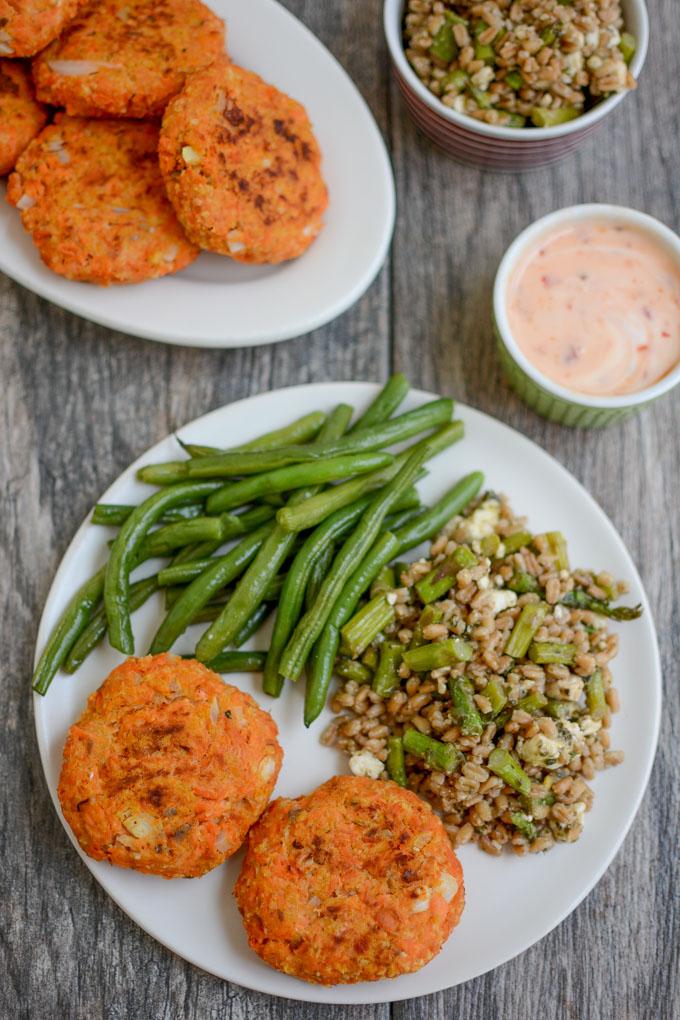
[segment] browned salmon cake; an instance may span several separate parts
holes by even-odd
[[[350,775],[330,779],[307,797],[275,800],[249,833],[246,856],[234,892],[251,947],[268,965],[304,980],[322,984],[352,983],[393,977],[419,969],[434,957],[460,919],[464,903],[463,872],[440,819],[424,801],[393,783]]]
[[[195,259],[199,250],[187,239],[166,196],[157,161],[158,125],[148,122],[108,120],[86,120],[60,115],[24,150],[8,183],[7,200],[21,210],[23,224],[32,236],[44,262],[54,271],[71,279],[103,284],[140,282],[180,270]]]
[[[0,59],[0,177],[12,170],[19,156],[29,143],[40,131],[46,122],[47,116],[44,107],[35,99],[32,81],[28,69],[21,61]]]
[[[43,101],[65,107],[69,114],[87,116],[108,116],[140,118],[161,116],[170,98],[180,90],[187,75],[205,67],[224,52],[224,23],[199,0],[90,0],[62,35],[34,60],[33,70],[38,96]]]
[[[84,852],[93,858],[167,878],[199,876],[216,867],[239,849],[251,825],[265,808],[275,784],[283,757],[274,721],[249,695],[223,682],[219,676],[196,661],[164,654],[128,659],[115,669],[89,699],[85,712],[71,728],[65,746],[58,792],[63,812]]]
[[[223,61],[188,79],[184,89],[169,105],[164,116],[159,149],[160,163],[169,195],[189,236],[200,246],[243,262],[275,263],[302,255],[319,232],[328,196],[320,170],[320,152],[304,107],[256,75]]]
[[[74,17],[82,0],[0,0],[0,56],[21,57],[32,56],[47,45],[58,36],[66,24]]]

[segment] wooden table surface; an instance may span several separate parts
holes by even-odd
[[[491,175],[454,165],[414,130],[390,80],[381,27],[380,2],[286,0],[289,6],[341,60],[369,103],[391,150],[397,182],[398,217],[391,258],[365,296],[340,319],[308,336],[278,345],[240,351],[200,351],[138,340],[77,319],[0,276],[0,376],[4,398],[0,420],[2,627],[4,646],[0,832],[1,846],[0,1017],[45,1020],[232,1018],[418,1020],[462,1017],[629,1020],[680,1016],[677,851],[680,835],[678,667],[680,616],[670,569],[680,558],[680,394],[674,393],[623,426],[599,433],[571,431],[536,418],[504,385],[493,350],[489,313],[491,282],[502,251],[521,228],[552,209],[589,200],[635,206],[680,229],[680,106],[677,89],[680,37],[677,0],[652,0],[652,43],[640,86],[576,155],[555,168],[518,175]],[[661,740],[648,794],[620,853],[600,883],[569,918],[535,947],[492,973],[441,994],[390,1006],[323,1008],[254,994],[203,973],[170,953],[137,928],[100,889],[73,850],[49,800],[36,748],[29,684],[36,628],[52,576],[76,528],[98,496],[141,451],[187,420],[237,398],[290,384],[326,380],[383,380],[391,369],[402,370],[419,386],[456,397],[501,419],[541,444],[585,484],[618,528],[640,570],[656,617],[667,689]]]

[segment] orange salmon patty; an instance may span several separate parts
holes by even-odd
[[[140,118],[161,116],[170,98],[181,90],[187,75],[204,68],[224,53],[224,23],[199,0],[90,0],[62,35],[35,59],[33,69],[38,97],[42,100],[65,108],[71,115]]]
[[[0,0],[0,56],[21,57],[32,56],[47,45],[58,36],[66,24],[74,17],[82,0]]]
[[[328,985],[383,979],[418,970],[435,956],[460,919],[464,903],[463,872],[441,821],[424,801],[393,783],[343,775],[329,780],[308,796],[274,801],[249,833],[245,860],[234,892],[251,947],[270,966],[306,981]]]
[[[48,118],[43,106],[36,101],[29,71],[21,61],[0,59],[0,176],[7,174],[13,169],[19,156],[29,143],[41,130]]]
[[[85,712],[71,728],[65,746],[58,793],[64,815],[84,852],[95,859],[167,878],[200,876],[216,867],[240,848],[248,830],[268,803],[283,759],[275,723],[249,695],[223,682],[219,676],[196,661],[164,654],[130,659],[115,668],[89,700]]]
[[[254,263],[277,263],[301,255],[319,233],[328,199],[320,168],[320,152],[304,107],[252,73],[221,60],[188,80],[181,93],[172,100],[164,115],[158,155],[168,194],[189,237],[203,248],[229,256],[238,261]]]
[[[66,278],[102,284],[140,282],[180,270],[197,258],[198,249],[187,239],[166,196],[157,161],[158,127],[151,122],[87,120],[58,115],[54,124],[45,128],[28,146],[19,159],[8,183],[7,200],[21,211],[22,220],[47,266]]]

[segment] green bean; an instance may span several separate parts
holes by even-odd
[[[50,635],[41,655],[32,678],[33,689],[42,696],[46,693],[56,673],[62,665],[74,645],[88,624],[96,607],[100,600],[104,586],[106,568],[102,567],[87,581],[75,593]]]
[[[519,531],[503,538],[502,542],[505,552],[505,556],[517,552],[531,542],[533,536],[529,532],[523,531]]]
[[[460,570],[475,567],[478,561],[476,557],[468,546],[462,545],[455,549],[451,556],[436,566],[426,575],[417,582],[415,587],[422,602],[426,604],[437,600],[447,593],[454,583],[456,577]]]
[[[372,687],[375,693],[385,699],[400,687],[400,678],[398,672],[398,668],[402,660],[403,647],[396,642],[384,641],[380,647],[378,664],[372,680]]]
[[[269,535],[252,563],[242,578],[232,598],[221,615],[202,636],[196,648],[197,657],[202,661],[208,661],[230,644],[240,628],[262,599],[264,591],[272,577],[276,574],[295,543],[295,533],[287,532],[278,523]],[[353,408],[340,404],[329,416],[321,432],[321,440],[325,443],[343,434],[351,418]],[[308,499],[318,490],[318,486],[298,490],[292,494],[286,506],[295,505]]]
[[[538,602],[534,603],[528,603],[523,606],[505,646],[504,653],[518,659],[525,656],[536,632],[542,624],[547,612],[547,606],[543,603]]]
[[[340,628],[349,620],[361,597],[383,565],[393,557],[398,543],[396,536],[389,532],[381,534],[363,561],[344,586],[333,607],[331,613],[314,649],[305,692],[304,720],[307,727],[319,716],[325,704],[340,640]]]
[[[481,692],[481,695],[487,699],[491,704],[491,717],[494,718],[500,713],[507,703],[507,698],[501,681],[496,678],[492,678]]]
[[[429,510],[423,516],[397,532],[399,543],[398,556],[436,534],[449,520],[463,509],[477,494],[483,483],[484,477],[481,472],[475,471],[466,476],[458,482]]]
[[[404,652],[403,661],[413,672],[425,672],[451,665],[461,661],[468,661],[472,658],[473,648],[471,644],[458,637],[454,637],[434,643],[429,643]]]
[[[250,639],[256,632],[262,624],[274,610],[274,605],[268,601],[262,601],[243,625],[234,638],[232,643],[234,647],[238,649]]]
[[[266,653],[258,651],[225,651],[206,665],[216,673],[224,674],[238,672],[262,672]]]
[[[107,631],[107,621],[104,606],[100,605],[92,615],[89,622],[71,649],[62,667],[65,673],[74,674],[83,662],[103,639]],[[129,594],[130,611],[133,612],[142,606],[158,589],[157,577],[155,575],[130,584]]]
[[[405,509],[387,516],[385,520],[385,530],[389,530],[395,532],[418,520],[428,512],[428,509],[421,506]]]
[[[383,422],[388,419],[404,399],[410,387],[408,381],[402,373],[394,373],[349,431],[349,435],[360,429],[372,427]]]
[[[218,558],[192,582],[185,589],[171,607],[152,641],[150,650],[152,654],[167,651],[190,624],[192,620],[217,592],[242,573],[272,532],[275,526],[270,523],[266,523],[242,539],[240,543],[223,556]],[[210,656],[206,661],[216,656]]]
[[[345,535],[361,516],[370,503],[371,495],[366,495],[349,506],[341,508],[329,516],[310,534],[297,554],[289,572],[279,604],[264,673],[263,688],[268,695],[278,697],[282,689],[284,678],[279,672],[280,657],[299,618],[310,576],[315,564],[329,546]]]
[[[374,497],[353,534],[344,542],[323,584],[314,607],[306,613],[298,624],[281,659],[281,673],[292,679],[299,678],[310,651],[319,636],[333,609],[334,604],[355,569],[369,550],[378,535],[384,520],[401,494],[412,482],[428,452],[427,448],[422,448],[412,453],[395,478],[380,492]]]
[[[521,74],[515,70],[511,70],[505,74],[505,81],[514,91],[518,91],[524,85],[524,80]]]
[[[135,509],[134,505],[112,504],[105,504],[101,503],[94,506],[90,523],[105,526],[121,526]],[[171,523],[178,520],[187,520],[202,515],[205,509],[202,502],[168,510],[160,519],[160,523]]]
[[[202,516],[190,520],[175,522],[164,526],[155,531],[145,535],[139,547],[138,555],[142,558],[165,557],[172,554],[173,550],[203,541],[222,542],[223,529],[220,519],[216,517]]]
[[[391,454],[370,452],[333,458],[327,460],[300,464],[269,471],[237,481],[220,489],[209,498],[206,505],[209,513],[215,513],[243,505],[263,494],[287,492],[306,486],[320,484],[354,476],[358,476],[388,467],[395,460]]]
[[[562,605],[587,610],[616,620],[625,621],[639,618],[642,614],[642,605],[633,606],[625,606],[611,607],[606,601],[594,598],[581,589],[574,589],[565,594],[560,601]]]
[[[532,783],[530,778],[517,761],[506,749],[494,748],[490,754],[486,766],[505,783],[517,792],[524,795],[530,795]]]
[[[453,32],[452,25],[445,20],[436,31],[429,49],[430,56],[447,64],[451,63],[458,53],[458,47],[453,36]]]
[[[366,684],[370,684],[373,676],[370,670],[366,666],[359,662],[351,659],[341,658],[336,661],[335,666],[335,670],[338,675],[344,679],[351,680],[361,685]]]
[[[399,529],[393,537],[397,539],[396,548],[388,537],[381,536],[362,565],[357,569],[345,586],[334,607],[326,627],[318,641],[314,653],[306,686],[304,715],[305,725],[309,726],[318,716],[324,707],[331,679],[339,641],[339,630],[353,612],[358,600],[382,567],[395,555],[413,547],[440,530],[442,526],[476,495],[483,482],[483,475],[479,472],[474,472],[461,480],[418,520]],[[403,571],[396,563],[395,571],[399,579]]]
[[[218,557],[204,557],[183,563],[173,564],[158,572],[158,583],[160,587],[167,588],[186,585],[190,583],[216,563]],[[173,598],[172,603],[177,600]]]
[[[530,646],[527,654],[530,660],[538,664],[548,664],[553,663],[569,665],[573,663],[576,653],[576,646],[572,643],[546,642],[534,642]]]
[[[123,524],[113,544],[105,571],[104,598],[108,623],[109,639],[112,646],[126,655],[134,654],[134,639],[131,626],[128,601],[129,575],[136,561],[139,548],[148,530],[168,508],[194,502],[198,499],[206,497],[217,488],[215,482],[184,483],[159,491],[140,504]]]
[[[387,743],[388,753],[385,765],[389,776],[394,782],[403,787],[407,787],[407,779],[405,766],[403,742],[401,737],[397,736],[390,736]]]
[[[463,678],[450,677],[448,683],[451,698],[453,715],[460,727],[461,733],[466,736],[480,736],[484,729],[483,721],[474,701],[474,689],[470,681]]]
[[[463,423],[457,421],[449,424],[396,456],[393,464],[388,468],[343,483],[309,500],[303,505],[293,508],[286,507],[277,512],[277,521],[288,530],[295,531],[313,527],[334,511],[353,502],[361,496],[385,485],[393,479],[406,462],[408,456],[419,450],[427,449],[431,451],[428,456],[433,456],[462,438],[464,433]]]
[[[305,592],[305,609],[311,608],[315,601],[324,579],[332,563],[335,553],[335,545],[332,543],[325,547],[313,563],[309,574],[309,578]]]
[[[431,769],[449,774],[454,772],[461,766],[464,755],[451,743],[445,743],[420,732],[415,729],[409,729],[404,732],[402,739],[404,752],[423,758]]]
[[[146,466],[137,471],[139,479],[152,484],[163,485],[192,478],[226,478],[255,474],[309,461],[321,461],[347,454],[356,454],[380,449],[442,425],[450,420],[454,403],[448,398],[440,398],[379,425],[360,429],[350,435],[306,445],[293,445],[270,450],[244,451]]]
[[[395,607],[391,604],[383,593],[377,595],[359,610],[341,629],[341,651],[352,658],[358,658],[375,639],[396,617]]]
[[[264,434],[244,444],[227,449],[212,447],[201,446],[184,442],[177,437],[181,447],[193,457],[199,457],[230,452],[241,452],[251,450],[269,450],[293,444],[303,444],[315,438],[326,420],[326,415],[322,412],[316,411],[308,414],[279,429]]]
[[[587,681],[585,685],[586,701],[587,710],[590,717],[596,721],[601,721],[605,716],[607,712],[607,707],[603,679],[601,669],[597,669]]]
[[[370,591],[371,598],[379,594],[384,594],[394,589],[397,585],[394,569],[386,564],[379,572],[371,586]]]
[[[550,553],[555,557],[555,566],[557,570],[570,570],[570,566],[566,539],[562,532],[558,531],[546,532],[542,537],[546,540]]]

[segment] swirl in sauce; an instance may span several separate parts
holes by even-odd
[[[680,360],[680,259],[651,234],[637,228],[603,220],[583,221],[547,236],[523,257],[512,275],[508,289],[507,308],[511,332],[522,353],[544,376],[573,391],[598,396],[622,395],[646,389],[664,377]]]

